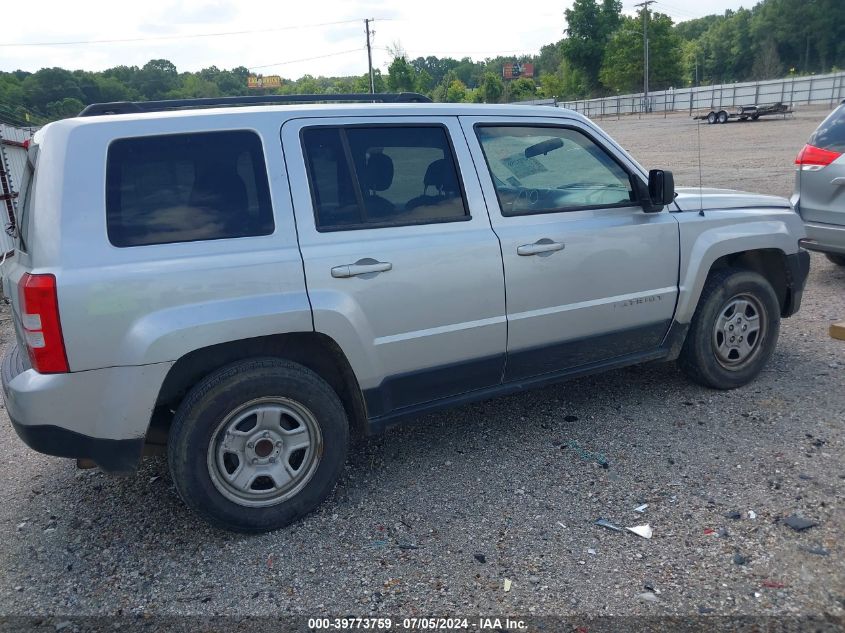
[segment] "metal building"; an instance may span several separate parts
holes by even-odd
[[[26,165],[27,151],[24,143],[32,137],[35,128],[18,128],[0,122],[0,230],[0,276],[2,276],[5,260],[12,255],[15,248],[15,240],[11,233],[14,226],[16,200],[23,177]]]

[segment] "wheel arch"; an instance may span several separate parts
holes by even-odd
[[[786,253],[776,248],[766,248],[741,251],[724,255],[715,260],[708,271],[708,275],[714,271],[726,268],[736,268],[756,272],[766,279],[771,285],[777,297],[781,312],[781,316],[785,316],[785,312],[789,301],[791,292]]]
[[[301,364],[316,373],[332,387],[342,402],[352,431],[360,434],[366,430],[367,413],[361,391],[357,379],[347,358],[336,342],[324,334],[313,332],[302,332],[256,337],[212,345],[194,350],[180,357],[169,370],[160,388],[147,436],[147,443],[160,446],[165,443],[174,411],[191,388],[214,371],[237,361],[260,357],[277,357]]]

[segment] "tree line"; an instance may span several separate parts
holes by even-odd
[[[562,40],[542,46],[538,55],[524,56],[517,60],[503,55],[479,61],[432,56],[411,58],[398,46],[391,48],[392,60],[385,72],[374,70],[375,91],[416,91],[442,102],[508,102],[539,98],[576,99],[642,91],[643,80],[643,30],[647,25],[649,37],[649,84],[652,89],[726,83],[826,72],[845,66],[845,0],[764,0],[750,9],[741,8],[678,23],[659,11],[640,12],[635,18],[622,14],[622,0],[577,0],[564,13],[565,22]],[[119,66],[100,72],[46,68],[33,73],[22,71],[0,72],[0,119],[17,125],[35,125],[76,114],[87,104],[99,102],[245,95],[248,69],[243,66],[224,71],[214,66],[195,72],[180,72],[169,60],[155,59],[142,66]],[[369,91],[369,75],[330,77],[305,75],[295,80],[284,80],[281,89],[248,92],[252,94],[327,94]],[[534,76],[504,81],[502,75],[503,64],[514,61],[534,64]]]

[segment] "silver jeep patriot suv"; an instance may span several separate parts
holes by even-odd
[[[3,287],[12,304],[18,345],[8,350],[1,369],[8,413],[19,436],[36,451],[94,462],[106,471],[134,470],[146,448],[166,445],[173,481],[186,504],[219,527],[244,531],[274,530],[304,516],[326,498],[342,471],[351,432],[376,432],[423,412],[646,361],[675,359],[694,381],[718,389],[738,388],[755,378],[775,350],[780,319],[797,312],[809,266],[801,219],[783,198],[715,189],[675,189],[670,171],[645,170],[595,124],[570,110],[544,107],[431,104],[418,95],[331,95],[332,103],[306,104],[285,96],[96,105],[38,131],[28,149],[28,173],[18,207],[18,248]]]

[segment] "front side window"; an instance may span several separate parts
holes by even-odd
[[[365,228],[380,225],[393,226],[466,219],[468,215],[452,149],[445,129],[440,126],[350,126],[309,128],[303,131],[302,138],[315,210],[316,223],[319,229]]]
[[[478,126],[477,134],[497,191],[502,213],[506,215],[522,215],[536,213],[631,205],[635,198],[627,173],[607,152],[588,137],[577,130],[562,127],[500,126]]]
[[[260,138],[251,131],[226,131],[119,139],[110,144],[107,165],[107,224],[109,239],[116,246],[122,247],[267,235],[274,231],[274,223],[264,158]]]

